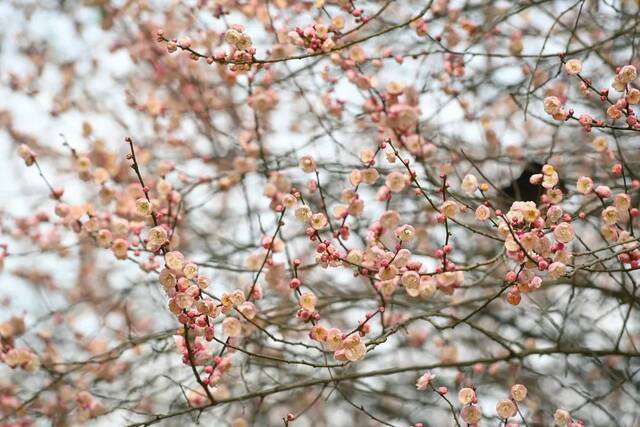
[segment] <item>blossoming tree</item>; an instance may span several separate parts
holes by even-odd
[[[640,5],[637,1],[350,0],[46,1],[8,0],[0,5],[1,39],[3,186],[1,198],[0,426],[76,425],[367,426],[640,426],[640,247],[640,134],[638,85]]]

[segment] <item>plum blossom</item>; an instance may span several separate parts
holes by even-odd
[[[437,377],[433,374],[429,372],[425,372],[422,376],[419,377],[416,383],[416,388],[420,391],[426,391],[430,384],[432,380],[436,378]]]

